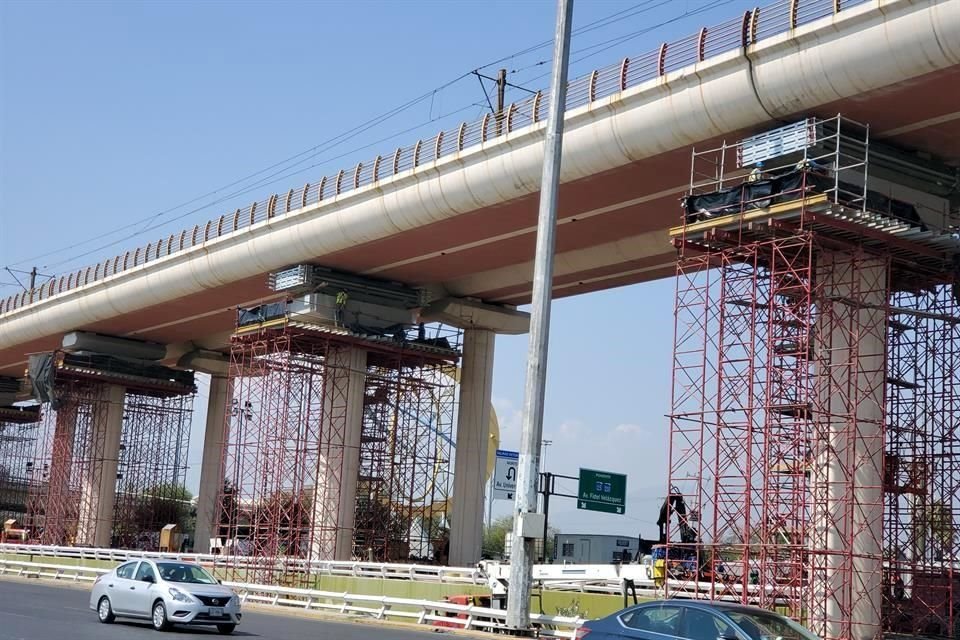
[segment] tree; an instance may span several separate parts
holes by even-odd
[[[406,559],[409,549],[408,540],[411,520],[388,502],[364,497],[359,500],[356,508],[354,545],[359,555],[365,559],[371,554],[374,561],[393,561]]]
[[[495,559],[504,557],[506,534],[513,531],[513,516],[503,516],[493,521],[484,531],[482,550],[483,557]],[[554,538],[560,531],[553,527],[548,527],[548,532],[546,544],[546,559],[551,560],[553,556]]]
[[[158,541],[160,528],[168,524],[176,524],[183,533],[192,527],[191,519],[195,512],[192,505],[192,493],[181,484],[167,483],[159,483],[136,494],[128,493],[123,498],[123,516],[119,518],[114,531],[113,545],[131,548],[155,548]]]
[[[921,557],[929,556],[928,542],[933,543],[933,556],[941,560],[945,554],[952,554],[955,531],[954,526],[954,515],[949,505],[940,501],[933,502],[928,505],[923,498],[919,498],[914,510],[914,538],[916,546],[915,552]]]
[[[493,521],[490,525],[485,528],[483,537],[482,552],[483,557],[488,558],[499,558],[503,556],[505,543],[506,533],[512,531],[513,527],[513,516],[503,516]]]

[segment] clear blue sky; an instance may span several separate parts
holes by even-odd
[[[548,40],[553,34],[555,4],[550,0],[478,0],[363,2],[22,2],[0,1],[0,266],[54,273],[81,266],[308,181],[481,115],[487,102],[477,77],[469,76],[433,93],[469,71]],[[627,516],[584,515],[569,501],[554,501],[552,522],[564,530],[654,535],[658,497],[664,492],[671,363],[673,283],[666,281],[558,301],[554,307],[545,428],[548,470],[575,475],[580,465],[629,474]],[[755,4],[744,0],[577,0],[574,28],[589,27],[573,37],[572,76],[654,49],[661,43],[733,17]],[[498,338],[494,390],[505,449],[518,443],[527,337]],[[502,65],[512,71],[510,82],[535,89],[547,83],[549,45],[480,69],[490,76]],[[330,140],[422,95],[427,97],[369,129],[333,144]],[[308,149],[300,158],[226,189],[222,187]],[[190,483],[196,484],[201,439],[192,439]],[[12,276],[0,271],[0,296],[16,292]],[[218,189],[217,193],[178,208],[183,203]],[[509,512],[509,503],[500,502],[495,512]],[[526,95],[513,88],[507,101]]]

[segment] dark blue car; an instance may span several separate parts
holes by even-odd
[[[623,610],[604,618],[587,622],[576,634],[576,639],[599,640],[630,639],[665,640],[819,640],[817,636],[799,624],[779,614],[755,607],[723,602],[674,599],[645,603]]]

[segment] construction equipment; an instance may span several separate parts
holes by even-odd
[[[680,536],[680,542],[684,544],[695,544],[698,539],[697,532],[690,524],[694,514],[688,514],[684,498],[677,487],[673,486],[668,497],[664,500],[657,523],[659,530],[659,544],[666,544],[667,540],[666,528],[671,513],[677,514]]]

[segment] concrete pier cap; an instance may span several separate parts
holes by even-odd
[[[478,300],[445,297],[432,302],[420,312],[420,319],[425,322],[439,322],[465,329],[482,329],[501,334],[514,335],[523,334],[529,332],[530,317],[529,313],[519,311],[514,308],[488,304]]]

